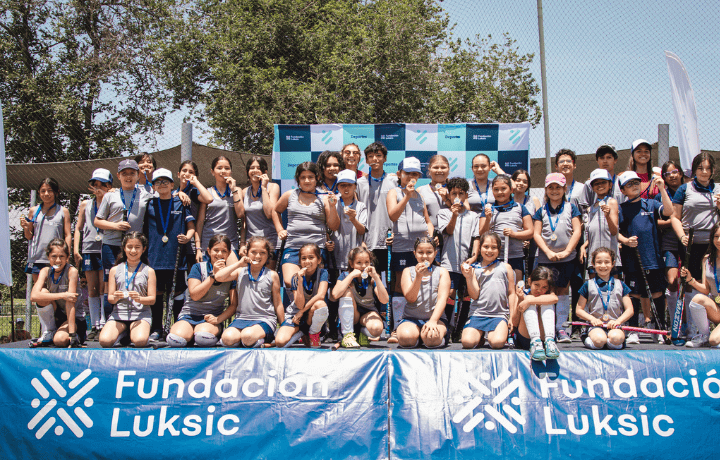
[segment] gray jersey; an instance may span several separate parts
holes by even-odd
[[[85,218],[84,227],[82,230],[82,254],[97,253],[101,253],[102,247],[102,235],[94,225],[95,209],[96,201],[95,198],[85,201],[84,220]]]
[[[321,281],[321,277],[323,269],[318,266],[315,272],[312,276],[313,282],[312,288],[309,293],[304,287],[302,277],[300,280],[299,284],[296,284],[296,277],[294,277],[292,286],[296,290],[301,290],[304,297],[305,305],[313,297],[317,294]],[[293,300],[286,309],[286,318],[289,318],[297,314],[300,310]],[[294,299],[294,292],[292,295]]]
[[[524,206],[515,202],[511,209],[504,211],[500,211],[497,209],[493,209],[490,219],[489,231],[496,233],[500,238],[501,242],[500,253],[500,258],[504,257],[504,250],[505,238],[502,231],[506,228],[511,229],[516,232],[523,230],[523,216],[528,214]],[[509,246],[508,259],[521,258],[524,256],[523,241],[513,238],[508,238]]]
[[[326,236],[326,218],[324,205],[322,200],[318,195],[310,205],[306,206],[299,201],[299,190],[295,189],[291,193],[288,200],[287,213],[288,217],[286,247],[289,249],[300,249],[305,243],[314,243],[321,248],[325,248]]]
[[[221,283],[215,282],[201,299],[197,300],[193,300],[188,294],[182,309],[178,316],[181,317],[185,315],[204,315],[208,314],[216,316],[220,315],[225,309],[226,300],[228,299],[230,288],[232,281],[228,281]],[[202,279],[200,281],[204,281],[208,276],[208,268],[209,262],[204,261],[198,264],[200,269]]]
[[[572,217],[572,204],[567,202],[563,202],[561,211],[557,214],[552,214],[548,215],[547,209],[544,205],[539,211],[542,218],[542,225],[541,236],[551,251],[556,252],[563,252],[567,247],[573,234]],[[573,248],[571,253],[564,259],[551,262],[543,251],[538,251],[538,263],[560,263],[574,260],[577,249]],[[554,233],[556,240],[551,240]],[[552,226],[555,226],[555,231],[552,230]]]
[[[353,224],[345,213],[345,208],[355,209],[356,213],[356,220],[367,229],[367,209],[363,203],[356,200],[351,204],[346,206],[340,198],[337,204],[337,211],[340,218],[340,226],[338,230],[332,233],[331,239],[335,244],[335,249],[330,255],[335,257],[336,267],[341,270],[346,270],[348,267],[348,256],[350,251],[360,245],[364,239],[364,235],[358,235],[357,230]]]
[[[268,219],[263,209],[263,196],[261,192],[259,197],[252,197],[252,185],[245,190],[244,203],[246,229],[246,240],[253,236],[261,236],[267,238],[273,248],[278,246],[278,236],[272,218]]]
[[[437,191],[429,186],[431,184],[427,184],[416,189],[423,199],[427,208],[429,216],[434,228],[438,228],[438,215],[441,209],[448,209],[448,208],[444,201]]]
[[[685,195],[685,199],[682,205],[681,221],[684,228],[694,228],[693,244],[706,244],[710,242],[710,231],[713,226],[718,220],[718,213],[717,213],[713,195],[720,193],[720,184],[715,184],[713,194],[700,192],[695,186],[694,180],[686,184]]]
[[[215,187],[209,189],[213,198],[212,202],[206,205],[205,215],[205,219],[202,225],[201,246],[204,250],[208,247],[210,239],[217,234],[222,234],[226,236],[230,239],[232,249],[236,251],[238,248],[238,239],[237,218],[234,207],[234,200],[232,192],[223,197],[220,196]],[[226,194],[230,188],[226,188]]]
[[[585,184],[577,181],[573,179],[573,181],[567,184],[567,192],[566,197],[569,202],[576,205],[582,213],[582,208],[581,204],[585,199],[585,192],[586,194]]]
[[[28,246],[28,263],[49,263],[46,253],[47,246],[53,239],[57,238],[64,239],[64,208],[58,204],[52,209],[50,215],[45,216],[42,211],[34,217],[33,230],[33,237]]]
[[[708,296],[713,299],[718,296],[718,292],[716,280],[715,275],[715,270],[713,265],[707,257],[704,266],[705,272],[705,276],[706,280],[709,285],[709,292]]]
[[[455,226],[452,234],[443,234],[443,247],[441,257],[441,266],[451,272],[460,273],[460,264],[465,260],[470,257],[471,245],[471,239],[479,235],[479,218],[478,214],[472,211],[465,211],[456,218]],[[452,211],[449,209],[442,209],[438,215],[438,231],[444,232],[448,224],[452,218]]]
[[[123,217],[123,210],[128,209],[127,216],[127,220],[130,225],[130,231],[135,231],[142,232],[144,218],[148,202],[152,199],[153,195],[148,193],[142,188],[138,186],[134,191],[123,191],[123,195],[121,195],[120,189],[105,194],[101,204],[98,209],[97,218],[111,222],[118,223],[122,221]],[[121,244],[124,232],[116,230],[105,230],[103,233],[103,244],[115,246],[120,246]],[[122,197],[124,195],[124,205]]]
[[[416,193],[414,197],[410,198],[400,216],[393,224],[393,230],[394,238],[392,246],[392,252],[409,252],[413,251],[415,242],[419,237],[427,236],[428,228],[424,215],[424,202],[421,196]],[[396,191],[397,203],[401,202],[405,195],[404,190],[397,186]]]
[[[622,300],[623,288],[623,284],[620,280],[614,279],[614,286],[608,301],[608,295],[606,292],[602,294],[607,302],[608,309],[607,310],[610,320],[617,320],[625,311]],[[601,320],[605,312],[603,304],[603,299],[601,299],[597,284],[594,280],[587,281],[588,295],[588,300],[585,309],[589,314]]]
[[[273,301],[273,295],[272,293],[273,283],[270,269],[265,268],[258,277],[257,281],[250,280],[249,273],[249,266],[239,269],[237,282],[238,302],[238,309],[235,318],[240,320],[251,321],[261,321],[269,326],[274,330],[277,326],[277,317]]]
[[[368,276],[368,286],[362,293],[362,279],[355,279],[350,283],[349,290],[358,308],[378,312],[374,290],[375,288],[375,282]],[[349,273],[344,271],[340,276],[338,281],[345,279]]]
[[[617,235],[611,235],[609,228],[607,219],[604,213],[600,208],[599,204],[595,203],[594,205],[588,208],[584,216],[586,237],[588,244],[587,250],[588,260],[588,265],[592,267],[592,260],[591,256],[594,251],[601,247],[605,247],[613,251],[616,256],[616,265],[621,265],[621,261],[618,252],[618,239]]]
[[[493,204],[495,201],[491,188],[491,182],[489,178],[485,183],[478,183],[474,178],[468,181],[470,185],[468,193],[468,201],[471,210],[477,213],[481,212],[485,204],[489,203]]]
[[[417,319],[426,321],[430,319],[437,303],[439,284],[441,274],[439,270],[435,267],[429,276],[422,279],[417,298],[415,302],[408,301],[404,309],[403,318]],[[411,281],[415,281],[416,275],[415,268],[409,268]],[[445,317],[444,311],[442,317]]]
[[[381,180],[377,180],[368,175],[357,180],[357,193],[359,201],[365,204],[368,216],[368,231],[365,236],[364,240],[369,250],[386,248],[385,240],[387,236],[387,230],[393,226],[388,214],[386,200],[388,191],[397,187],[397,176],[384,173]]]
[[[593,191],[589,181],[587,181],[583,189],[583,192],[578,200],[580,205],[583,207],[587,207],[596,202],[597,198],[597,194]],[[626,199],[620,188],[618,181],[619,181],[619,175],[613,175],[614,179],[610,191],[608,195],[614,198],[618,201],[618,204],[624,203]],[[579,183],[574,186],[577,187]]]
[[[123,263],[116,266],[115,274],[116,290],[124,292],[127,291],[134,291],[138,292],[140,296],[147,296],[149,273],[149,266],[141,262],[141,267],[133,277],[134,268],[128,275],[128,268],[127,264]],[[143,320],[150,322],[152,317],[150,305],[144,305],[135,300],[128,298],[123,298],[118,300],[115,306],[110,319],[118,321],[130,321]],[[132,279],[129,284],[125,281]]]
[[[492,266],[495,267],[489,274],[484,273],[484,269],[475,268],[474,273],[480,288],[479,296],[477,300],[473,299],[470,305],[470,316],[494,317],[509,318],[508,291],[508,284],[507,267],[503,262],[498,262]]]
[[[51,279],[51,273],[57,276],[54,272],[52,266],[48,267],[48,275],[46,279],[45,286],[49,293],[55,294],[68,292],[69,286],[69,279],[70,265],[66,264],[63,271],[59,277],[55,282]],[[58,308],[65,312],[66,302],[65,300],[56,300],[55,303]],[[82,306],[78,303],[76,310],[76,316],[82,316]]]

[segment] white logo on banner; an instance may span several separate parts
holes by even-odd
[[[86,397],[88,392],[99,383],[99,378],[93,378],[83,385],[81,385],[90,375],[92,371],[87,369],[79,374],[67,384],[68,390],[49,370],[45,369],[40,373],[44,381],[34,377],[31,382],[41,399],[36,398],[31,401],[31,406],[38,411],[28,424],[28,429],[32,431],[36,429],[35,434],[36,438],[40,439],[55,425],[54,433],[60,437],[65,431],[60,421],[78,438],[82,437],[84,433],[80,425],[71,414],[72,412],[86,428],[91,428],[93,423],[86,413],[80,406],[90,407],[94,404],[92,399]],[[70,371],[61,373],[60,380],[67,382],[71,376]]]
[[[474,388],[475,393],[466,386],[461,387],[461,394],[455,395],[454,402],[459,405],[466,401],[467,397],[473,397],[462,408],[453,415],[453,423],[460,423],[469,417],[462,427],[464,432],[470,432],[485,420],[484,427],[488,430],[495,430],[498,424],[513,434],[517,432],[517,428],[510,419],[522,426],[526,423],[526,419],[519,413],[520,400],[518,396],[510,396],[519,389],[521,383],[520,379],[511,380],[511,372],[506,370],[490,382],[490,388],[470,375],[467,376],[469,384]],[[490,373],[481,373],[481,379],[487,381],[491,379]],[[491,388],[497,392],[493,398]],[[501,405],[502,412],[497,409],[496,405]],[[479,408],[485,411],[474,412]]]

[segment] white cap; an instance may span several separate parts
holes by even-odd
[[[164,168],[160,168],[156,170],[155,170],[153,174],[152,181],[153,183],[157,180],[161,178],[166,178],[173,182],[173,179],[172,174],[168,169]]]
[[[95,181],[95,180],[106,183],[113,183],[113,177],[110,171],[103,168],[99,168],[94,170],[91,178],[89,182]]]
[[[634,141],[633,141],[631,149],[631,156],[634,152],[640,145],[645,144],[652,150],[652,146],[647,140],[643,139],[638,139]]]
[[[624,187],[626,183],[634,179],[641,180],[637,173],[633,171],[626,171],[619,175],[618,179],[619,185],[620,187]]]
[[[593,170],[590,176],[589,182],[592,186],[592,182],[596,180],[603,180],[612,181],[612,178],[607,170],[603,169],[597,169]]]
[[[422,173],[421,165],[420,160],[414,157],[406,157],[403,161],[403,165],[402,170],[406,172],[413,173],[413,172],[418,173]]]
[[[353,170],[346,169],[339,172],[337,176],[337,184],[343,183],[347,183],[356,184],[356,174]]]

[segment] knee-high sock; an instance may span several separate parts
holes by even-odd
[[[44,333],[48,331],[55,331],[57,328],[54,316],[54,308],[52,304],[51,304],[44,307],[36,306],[39,320],[41,325],[41,332]]]
[[[101,301],[100,297],[88,297],[88,304],[90,312],[91,325],[94,327],[99,328],[101,319],[100,312],[101,308]]]
[[[407,303],[406,299],[402,295],[401,293],[396,293],[393,297],[392,301],[393,317],[393,330],[397,329],[398,326],[402,318],[404,313],[404,309]]]
[[[555,331],[554,326],[556,323],[555,309],[553,305],[540,305],[541,314],[541,318],[545,334],[545,338],[555,338]]]
[[[709,337],[709,324],[706,310],[704,306],[695,302],[689,302],[688,316],[690,327],[690,336],[700,335],[705,337]]]
[[[326,321],[329,315],[328,307],[325,306],[315,310],[313,316],[309,330],[309,334],[318,334],[321,330],[323,325]]]
[[[195,332],[194,335],[195,344],[200,347],[212,347],[216,346],[217,342],[218,342],[219,338],[213,334],[209,332],[205,332],[201,331],[202,332]]]
[[[344,297],[339,300],[338,312],[340,319],[340,327],[342,335],[353,332],[354,320],[354,309],[353,300],[348,297]]]
[[[540,333],[538,316],[537,309],[533,304],[527,308],[523,314],[523,316],[528,333],[531,340],[540,339]]]
[[[558,331],[563,328],[563,323],[567,321],[569,316],[570,306],[570,295],[558,295],[558,301],[556,305],[555,325],[555,329]],[[547,335],[547,329],[546,332]]]

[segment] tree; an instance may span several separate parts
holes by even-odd
[[[248,0],[241,2],[223,2],[219,0],[196,0],[173,19],[172,31],[158,48],[158,58],[176,106],[198,107],[197,116],[208,123],[217,142],[238,150],[267,153],[271,150],[274,123],[331,123],[522,121],[539,122],[538,87],[528,68],[533,56],[520,54],[508,36],[502,44],[492,44],[489,39],[460,42],[452,37],[448,18],[435,0]]]

